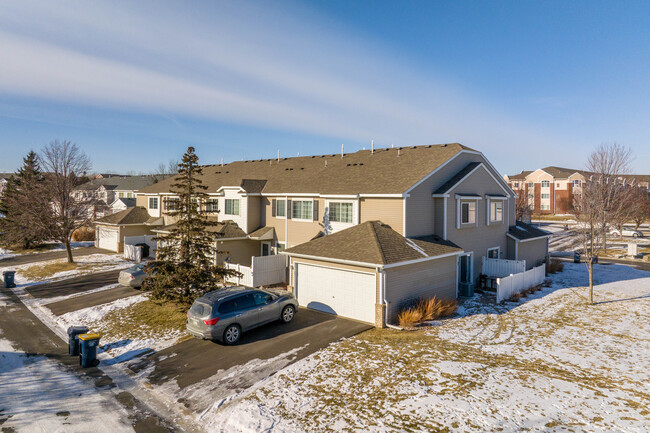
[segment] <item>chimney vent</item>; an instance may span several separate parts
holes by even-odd
[[[374,154],[374,140],[375,139],[371,140],[371,154]]]

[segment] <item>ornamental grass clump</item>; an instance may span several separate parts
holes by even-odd
[[[434,297],[432,298],[419,300],[414,306],[405,309],[400,312],[398,316],[398,320],[401,327],[412,327],[422,322],[434,320],[442,317],[446,317],[455,313],[457,309],[457,302],[454,300],[445,300]]]

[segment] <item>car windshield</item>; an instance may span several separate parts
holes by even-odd
[[[204,304],[195,301],[190,310],[190,315],[195,317],[204,318],[202,317],[207,317],[210,315],[212,308],[208,305]]]
[[[142,271],[145,265],[139,264],[133,266],[128,269],[129,271],[134,272]]]

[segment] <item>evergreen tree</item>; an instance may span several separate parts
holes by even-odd
[[[49,199],[45,185],[46,180],[41,172],[39,158],[35,152],[31,151],[23,159],[23,165],[17,173],[8,183],[0,206],[3,216],[1,224],[3,234],[2,241],[4,245],[25,248],[33,248],[49,238],[48,222],[51,214],[51,209],[49,205]]]
[[[193,300],[205,293],[216,288],[216,283],[221,277],[234,272],[214,264],[216,236],[210,231],[210,227],[217,224],[208,220],[206,212],[201,207],[208,197],[205,192],[207,188],[201,181],[202,169],[198,162],[198,158],[193,147],[189,147],[178,167],[178,174],[174,179],[175,183],[171,184],[171,191],[177,198],[167,199],[165,208],[172,209],[167,215],[176,222],[168,234],[157,236],[158,248],[155,260],[148,267],[152,272],[152,276],[146,279],[143,287],[151,292],[154,299],[191,304]]]

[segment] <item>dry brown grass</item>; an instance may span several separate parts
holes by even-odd
[[[81,227],[73,232],[72,236],[72,240],[76,242],[85,241],[95,241],[95,232],[94,228],[90,227]]]
[[[445,300],[435,297],[427,299],[421,299],[415,306],[406,309],[399,313],[398,318],[400,326],[405,327],[411,327],[419,323],[449,316],[456,312],[457,308],[457,302],[454,300]]]
[[[547,262],[546,267],[547,274],[554,274],[560,272],[562,272],[564,267],[564,263],[556,259],[553,259],[549,261],[551,262]]]
[[[155,336],[162,336],[169,332],[185,329],[187,307],[173,303],[159,303],[148,299],[131,305],[125,308],[114,310],[107,314],[103,320],[97,325],[97,329],[110,340],[115,339],[140,338],[144,335]]]
[[[42,280],[48,278],[57,273],[62,272],[74,270],[78,269],[78,265],[74,263],[60,262],[56,262],[45,265],[35,265],[31,266],[20,272],[21,275],[31,280]]]

